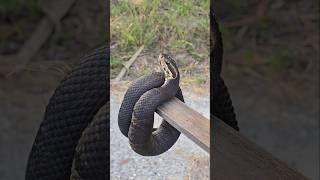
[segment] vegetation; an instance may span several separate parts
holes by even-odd
[[[232,66],[236,65],[235,69],[252,68],[255,73],[270,73],[281,76],[294,77],[300,72],[311,71],[311,67],[314,62],[318,61],[315,55],[319,53],[318,48],[319,31],[318,27],[319,23],[319,1],[299,1],[285,2],[262,0],[247,0],[243,1],[237,0],[225,0],[227,1],[216,2],[215,4],[224,40],[224,55],[226,63]],[[265,74],[261,74],[262,77],[270,77]],[[239,64],[243,65],[241,68]]]
[[[32,16],[36,16],[38,13],[38,6],[37,4],[38,0],[0,0],[0,15],[3,16],[14,16],[21,15],[23,10],[28,12],[27,14]]]
[[[216,1],[214,5],[217,10],[217,14],[224,40],[224,52],[225,67],[232,66],[237,70],[244,68],[251,68],[260,72],[283,73],[289,75],[284,71],[291,70],[293,75],[301,71],[310,71],[318,60],[319,20],[319,0],[285,2],[262,0],[227,0],[225,1]],[[152,64],[152,60],[156,58],[160,50],[168,50],[175,56],[184,77],[189,76],[195,79],[201,79],[193,82],[207,83],[203,77],[194,77],[203,72],[207,73],[209,66],[208,50],[209,46],[209,0],[184,1],[180,0],[113,0],[110,2],[111,8],[111,42],[117,45],[111,51],[111,59],[112,77],[118,74],[123,65],[122,64],[130,58],[141,45],[145,46],[142,56],[148,64]],[[0,0],[1,27],[0,34],[0,53],[9,54],[16,52],[29,36],[42,16],[39,6],[38,0]],[[60,32],[61,44],[75,39],[74,30],[67,31]],[[139,75],[153,71],[148,66],[142,65],[138,73]],[[106,39],[106,32],[97,35],[102,39]],[[130,70],[131,75],[135,74],[137,69]],[[95,17],[104,19],[99,16]]]
[[[195,1],[187,0],[189,1],[175,0],[170,1],[150,0],[138,0],[128,1],[120,0],[111,2],[111,41],[116,43],[117,47],[111,51],[111,67],[116,74],[125,62],[141,45],[145,45],[145,52],[149,54],[151,59],[158,55],[160,49],[166,48],[174,55],[183,54],[191,58],[190,62],[181,62],[182,68],[193,63],[201,63],[206,60],[207,66],[209,61],[208,55],[209,47],[209,8],[210,0],[201,1],[199,0]],[[183,61],[178,58],[177,61]]]

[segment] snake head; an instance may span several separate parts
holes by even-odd
[[[178,77],[179,73],[175,60],[169,55],[168,54],[160,53],[158,60],[159,60],[162,71],[163,70],[165,74],[168,79],[176,79]]]

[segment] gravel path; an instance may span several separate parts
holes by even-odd
[[[118,112],[123,96],[123,91],[117,94],[111,93],[110,101],[111,105],[110,133],[111,133],[110,151],[111,157],[111,179],[124,179],[155,180],[163,180],[194,179],[209,179],[209,154],[207,153],[186,137],[182,135],[173,147],[165,153],[154,157],[146,157],[136,154],[130,147],[127,138],[122,135],[118,128],[117,121]],[[186,104],[195,109],[205,116],[209,118],[209,96],[198,97],[194,94],[184,92]],[[156,118],[155,126],[159,124],[162,121],[158,115]],[[113,88],[111,92],[116,92]]]

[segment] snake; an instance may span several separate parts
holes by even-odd
[[[62,80],[50,99],[45,111],[44,119],[41,123],[37,133],[28,158],[25,180],[60,180],[71,179],[75,180],[90,179],[109,179],[109,173],[109,125],[109,48],[102,46],[81,58],[80,63]]]
[[[221,75],[223,60],[223,46],[222,35],[219,28],[219,24],[217,23],[216,16],[214,12],[211,6],[210,15],[210,27],[211,31],[210,36],[211,45],[210,56],[214,62],[210,64],[211,74],[211,90],[210,100],[211,104],[210,108],[211,114],[212,114],[219,118],[225,123],[234,129],[239,131],[238,123],[236,119],[236,116],[232,102],[228,89],[224,82],[223,77],[222,79]]]
[[[155,156],[163,153],[172,147],[179,137],[180,136],[180,132],[164,120],[162,122],[158,128],[153,128],[154,118],[154,112],[156,111],[157,107],[174,97],[176,97],[183,102],[184,102],[183,94],[179,85],[180,77],[179,71],[175,60],[168,54],[161,53],[158,58],[159,64],[162,70],[161,72],[154,72],[148,75],[142,76],[130,85],[125,94],[119,110],[118,119],[118,125],[121,132],[124,136],[128,137],[131,148],[137,153],[143,156]]]

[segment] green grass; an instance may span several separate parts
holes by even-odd
[[[0,15],[2,18],[1,26],[3,26],[4,31],[0,35],[0,40],[3,44],[7,44],[7,41],[12,41],[12,40],[21,42],[26,40],[30,35],[30,33],[26,31],[34,27],[41,17],[41,12],[38,6],[38,0],[0,0]]]
[[[206,83],[207,79],[205,79],[205,77],[200,76],[196,76],[194,79],[195,83],[198,85],[200,85]]]
[[[159,51],[166,49],[175,57],[181,57],[176,60],[179,65],[180,73],[186,76],[191,76],[190,73],[183,73],[190,70],[191,65],[194,70],[205,67],[200,65],[205,63],[208,67],[209,57],[208,58],[210,30],[209,12],[210,0],[198,0],[194,1],[190,0],[133,0],[131,1],[119,0],[111,2],[111,28],[111,41],[116,43],[117,47],[111,50],[111,74],[115,75],[118,74],[123,65],[137,50],[140,46],[144,45],[144,51],[145,55],[148,60],[158,56]],[[143,65],[137,70],[129,69],[128,75],[139,76],[150,73],[154,69],[147,65]],[[193,77],[184,77],[191,79],[194,84],[198,85],[206,83],[207,78],[201,77],[193,78]],[[196,67],[192,64],[199,64]],[[204,72],[199,69],[198,72]],[[205,76],[203,74],[198,76]]]
[[[18,0],[0,0],[0,9],[1,15],[11,13],[16,12],[20,5],[20,1]]]
[[[144,45],[146,49],[152,50],[153,49],[159,47],[160,42],[173,52],[185,52],[195,57],[197,60],[202,61],[208,53],[204,47],[208,47],[209,41],[209,19],[208,15],[210,2],[209,0],[199,1],[165,0],[164,1],[156,0],[126,1],[120,0],[111,2],[111,41],[118,43],[118,48],[112,51],[114,59],[121,59],[114,62],[122,61],[120,55],[133,53],[139,46]]]
[[[291,49],[285,48],[280,48],[271,56],[270,61],[270,67],[275,70],[280,71],[286,70],[292,68],[295,64],[299,62],[299,60],[297,52]]]
[[[310,51],[310,47],[303,47],[304,41],[304,36],[311,36],[311,33],[307,32],[300,28],[295,28],[302,26],[296,21],[302,21],[292,13],[301,10],[301,7],[293,6],[294,2],[290,3],[290,2],[285,3],[279,10],[275,11],[271,8],[270,4],[264,5],[264,1],[253,1],[227,0],[223,2],[217,2],[219,8],[218,16],[218,20],[223,37],[224,51],[225,57],[232,56],[232,54],[241,52],[242,56],[238,58],[244,61],[245,67],[256,68],[261,68],[262,64],[270,70],[270,72],[282,74],[282,72],[287,72],[288,70],[297,71],[303,70],[308,62],[310,58],[306,58],[304,54]],[[306,14],[313,15],[319,10],[319,6],[315,6],[315,1],[312,3],[305,3],[309,10]],[[256,14],[262,10],[264,10],[262,17],[258,18],[251,22],[246,20],[258,15]],[[231,22],[240,22],[241,25],[233,27],[223,26]],[[285,12],[288,13],[286,17],[279,15]],[[315,23],[310,20],[310,25],[315,27]],[[261,63],[258,67],[256,66],[259,62]]]
[[[245,62],[248,66],[252,65],[255,57],[255,53],[254,51],[250,49],[246,49],[244,53],[244,58]]]
[[[122,65],[122,61],[119,57],[112,55],[111,54],[110,62],[111,68],[115,68],[121,66]]]

